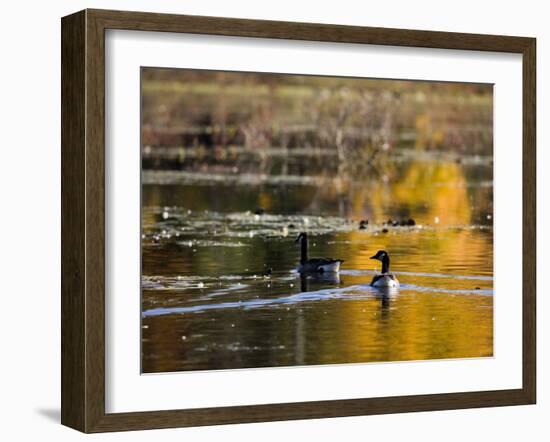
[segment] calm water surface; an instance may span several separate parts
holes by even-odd
[[[146,373],[174,371],[432,359],[492,356],[493,343],[492,165],[460,164],[454,161],[403,162],[393,180],[385,181],[383,177],[365,177],[363,182],[288,175],[283,181],[272,182],[269,177],[241,175],[203,178],[167,172],[144,172],[142,227],[142,371]],[[340,274],[302,278],[294,270],[299,259],[299,249],[294,241],[299,231],[309,231],[311,255],[344,259]],[[388,250],[401,285],[398,291],[384,292],[368,286],[380,263],[369,259],[379,248]],[[412,227],[386,226],[386,219],[412,219],[417,223]],[[358,220],[369,218],[368,229],[359,230]],[[264,214],[253,214],[260,207],[266,210]],[[273,269],[270,276],[263,274],[267,268]]]

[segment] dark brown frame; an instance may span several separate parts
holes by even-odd
[[[84,432],[98,432],[331,417],[528,404],[536,402],[536,151],[536,42],[534,38],[316,24],[99,10],[85,10],[62,18],[62,340],[62,399],[61,420],[63,424]],[[105,29],[119,29],[335,42],[518,53],[523,57],[523,225],[523,359],[523,385],[520,389],[292,403],[107,414],[105,410],[105,305],[104,301],[105,197],[105,126],[105,80]]]

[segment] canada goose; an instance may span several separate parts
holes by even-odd
[[[299,273],[313,273],[334,272],[338,272],[341,264],[344,260],[329,258],[308,258],[308,244],[307,233],[303,232],[298,235],[298,236],[295,242],[301,242],[301,258],[297,269]]]
[[[375,255],[370,258],[378,260],[382,262],[382,273],[374,276],[371,282],[371,286],[378,287],[395,288],[399,287],[399,282],[395,276],[389,272],[390,260],[389,256],[387,252],[383,250],[379,250]]]

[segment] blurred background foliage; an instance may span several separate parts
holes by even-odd
[[[344,173],[354,175],[373,170],[391,174],[391,155],[409,150],[446,154],[460,161],[461,156],[492,156],[492,85],[331,77],[173,69],[143,68],[142,73],[142,126],[143,168],[148,169],[205,169],[205,161],[210,171],[252,170],[273,174],[274,166],[283,175],[288,173],[289,162],[272,160],[307,155],[315,169],[331,175]]]

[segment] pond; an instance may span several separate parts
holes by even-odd
[[[493,351],[493,274],[492,163],[475,158],[469,160],[400,158],[390,177],[372,173],[359,178],[292,173],[292,168],[274,178],[273,174],[213,173],[144,170],[142,190],[142,373],[182,371],[457,358],[490,357]],[[300,275],[295,271],[301,253],[295,239],[302,230],[309,233],[311,256],[343,258],[340,274]],[[374,273],[380,270],[380,262],[368,259],[380,249],[390,252],[391,268],[401,283],[399,290],[383,291],[369,286]]]

